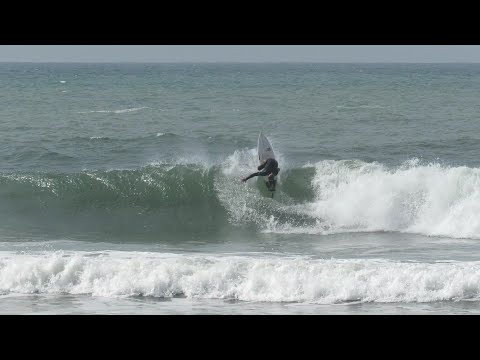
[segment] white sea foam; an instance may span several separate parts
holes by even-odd
[[[378,163],[365,163],[358,161],[322,161],[314,164],[316,172],[311,185],[315,189],[316,197],[313,201],[302,206],[302,211],[318,220],[318,226],[301,228],[278,227],[277,231],[286,232],[325,233],[326,229],[330,232],[355,231],[398,231],[459,238],[480,238],[480,173],[480,169],[465,167],[449,167],[438,164],[420,165],[417,160],[412,160],[395,169],[390,169]]]
[[[131,112],[138,111],[140,110],[150,108],[148,107],[140,107],[136,108],[131,108],[115,110],[97,110],[87,111],[77,112],[82,114],[91,113],[113,113],[118,114]]]
[[[446,300],[480,299],[480,262],[454,262],[432,263],[398,262],[383,260],[360,260],[313,259],[305,257],[279,257],[273,256],[251,257],[238,256],[170,254],[135,252],[61,252],[37,254],[17,254],[9,252],[0,252],[0,292],[4,294],[24,294],[37,293],[58,294],[62,293],[112,297],[117,296],[138,296],[170,297],[180,295],[195,298],[235,299],[249,301],[322,303],[326,304],[355,301],[376,302],[430,302]]]

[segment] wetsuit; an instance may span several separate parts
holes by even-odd
[[[263,168],[263,171],[257,172],[250,175],[243,180],[245,181],[256,176],[267,176],[272,173],[273,173],[275,177],[278,173],[280,169],[278,167],[278,163],[275,159],[271,158],[270,158],[258,166],[258,170],[262,170]]]

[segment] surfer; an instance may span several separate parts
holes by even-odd
[[[268,158],[258,166],[258,170],[262,170],[263,168],[263,171],[253,173],[250,175],[244,178],[242,178],[242,181],[245,182],[249,179],[256,176],[268,176],[268,181],[273,181],[275,176],[277,175],[280,170],[278,166],[278,162],[274,159],[272,158]]]

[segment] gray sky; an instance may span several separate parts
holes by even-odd
[[[432,62],[436,63],[449,62],[480,62],[480,45],[475,45],[0,45],[0,62],[418,62]]]

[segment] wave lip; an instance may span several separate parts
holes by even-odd
[[[316,260],[303,257],[293,258],[275,257],[259,258],[235,256],[191,255],[119,252],[106,251],[94,253],[73,252],[69,253],[61,252],[39,255],[21,255],[9,253],[0,253],[0,294],[18,293],[23,294],[83,294],[109,297],[148,296],[165,298],[179,296],[190,298],[234,299],[245,301],[282,302],[300,302],[322,304],[330,304],[356,301],[365,302],[422,302],[480,300],[480,262],[421,263],[380,260]]]

